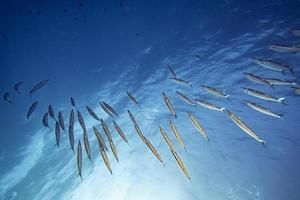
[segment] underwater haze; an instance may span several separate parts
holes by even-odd
[[[0,200],[156,200],[160,199],[185,200],[300,200],[300,102],[299,89],[300,37],[300,2],[296,0],[268,0],[262,1],[212,0],[184,1],[180,0],[152,1],[125,0],[101,1],[92,0],[72,1],[33,1],[1,0],[0,5],[0,122]],[[64,118],[65,132],[60,127],[60,143],[58,149],[55,122],[48,114],[49,128],[43,126],[42,119],[51,103],[57,120],[60,110]],[[82,113],[90,146],[91,162],[87,156],[83,136],[84,130],[78,121],[77,110]],[[74,132],[75,152],[70,149],[69,134],[69,116],[72,108],[75,114]],[[256,63],[255,58],[273,60],[279,63],[280,70],[270,69]],[[98,117],[104,120],[112,136],[112,141],[107,138],[100,122],[92,117],[85,106],[90,107]],[[242,88],[249,88],[272,95],[274,101],[245,92]],[[185,146],[181,148],[169,124],[169,119],[175,124]],[[109,151],[102,150],[92,127],[97,128],[105,141]],[[100,105],[102,101],[107,102],[120,116],[109,116]],[[82,179],[79,175],[77,145],[80,139],[82,147]],[[287,86],[272,84],[264,78],[273,78],[290,81],[291,85]],[[198,98],[217,106],[220,110],[213,110],[195,103]],[[228,111],[232,112],[257,134],[252,136],[238,120],[230,115]],[[140,137],[128,113],[129,108],[144,136]],[[114,127],[113,120],[121,127],[128,141],[124,141]],[[170,112],[163,97],[164,91],[178,117]],[[254,106],[259,105],[278,114],[276,118]],[[161,126],[170,139],[171,145],[166,142],[158,126]],[[270,49],[270,45],[289,46],[289,50]],[[112,171],[112,175],[102,157],[106,152]],[[206,90],[204,86],[209,86],[219,91],[219,96]],[[248,79],[245,72],[260,77],[255,81]],[[115,145],[119,162],[114,157],[111,141]],[[137,100],[140,109],[127,94],[127,90]],[[49,80],[40,87],[33,89],[42,80]],[[75,100],[76,108],[69,102],[72,96]],[[184,101],[178,92],[184,94],[189,99]],[[21,81],[17,92],[14,88],[15,84]],[[191,120],[191,114],[198,120],[198,124]],[[244,100],[255,103],[251,108]],[[200,130],[194,127],[201,124]],[[36,109],[33,104],[38,101]],[[153,147],[158,154],[154,155]]]

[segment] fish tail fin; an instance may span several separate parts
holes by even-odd
[[[222,106],[221,110],[223,113],[225,109],[226,111],[226,109],[227,108],[223,107]]]
[[[80,176],[81,182],[82,180],[82,176],[80,172],[79,171],[78,176]]]
[[[176,113],[174,116],[176,119],[178,117]]]
[[[279,102],[285,105],[287,105],[284,100],[285,100],[285,97],[282,97],[278,99]]]
[[[259,141],[264,147],[268,147],[266,145],[266,141],[265,141],[261,139]]]

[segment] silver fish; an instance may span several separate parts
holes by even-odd
[[[159,131],[160,129],[161,134],[166,142],[170,149],[175,151],[174,145],[173,144],[169,138],[167,134],[161,126],[159,126]]]
[[[42,120],[42,124],[46,127],[49,128],[48,117],[48,113],[45,113],[43,116]]]
[[[106,135],[109,140],[112,140],[112,137],[110,132],[105,122],[101,119],[100,121],[101,123],[102,128]]]
[[[123,131],[117,123],[113,120],[113,123],[115,128],[122,139],[127,143],[128,143],[127,139]]]
[[[188,115],[192,122],[195,127],[206,140],[209,141],[208,135],[206,133],[204,129],[200,123],[194,115],[190,112],[188,112]]]
[[[111,106],[107,103],[103,101],[102,100],[102,104],[112,113],[116,116],[119,117],[118,113],[111,107],[113,106]]]
[[[109,140],[110,147],[114,155],[114,156],[117,161],[118,163],[119,161],[119,160],[116,148],[112,140]]]
[[[249,80],[254,82],[257,83],[265,85],[273,87],[272,86],[272,84],[267,80],[263,78],[250,73],[244,73],[247,79],[249,79]]]
[[[131,119],[134,124],[134,125],[138,125],[137,122],[134,117],[130,110],[127,110],[129,115]]]
[[[53,118],[56,122],[54,111],[52,106],[51,103],[48,107],[48,112],[51,118]]]
[[[98,144],[99,142],[99,147],[102,158],[107,168],[110,172],[112,175],[112,171],[110,163],[105,150],[104,148],[100,143],[99,141]]]
[[[98,117],[92,109],[88,106],[86,106],[86,108],[88,112],[92,117],[98,121],[100,121],[99,117]]]
[[[107,151],[108,151],[108,149],[103,138],[100,133],[96,127],[93,127],[94,132],[97,138],[100,145]]]
[[[179,78],[173,77],[169,78],[174,82],[178,84],[192,87],[192,83]]]
[[[68,133],[69,131],[69,138],[71,149],[74,153],[74,110],[72,109],[70,113],[70,118],[69,129]]]
[[[218,89],[208,86],[204,85],[202,85],[202,88],[208,92],[209,93],[214,95],[218,97],[229,99],[230,95],[227,94],[218,90]]]
[[[280,118],[284,115],[283,114],[279,114],[275,113],[272,111],[264,107],[252,102],[245,100],[244,101],[246,104],[247,105],[253,109],[267,115],[274,117]]]
[[[296,86],[297,84],[297,83],[290,80],[285,80],[274,78],[265,78],[265,80],[267,80],[270,84],[274,85],[289,86]]]
[[[20,88],[23,83],[23,81],[17,81],[19,82],[15,83],[14,88],[14,90],[18,92],[19,94],[20,92]]]
[[[159,154],[155,148],[147,138],[144,138],[146,142],[146,144],[151,151],[160,162],[164,165],[164,163]]]
[[[126,92],[130,100],[140,108],[142,107],[140,105],[134,96],[130,93],[128,91]]]
[[[188,179],[191,180],[191,178],[184,164],[177,153],[176,152],[176,151],[171,149],[171,151],[175,159],[183,172]]]
[[[82,149],[80,140],[79,140],[77,148],[77,162],[78,172],[79,172],[78,174],[82,180]]]
[[[279,98],[272,96],[269,94],[259,91],[249,88],[242,88],[242,89],[245,93],[258,98],[265,100],[276,102],[283,103],[284,105],[284,100],[285,98],[283,97]]]
[[[59,111],[58,116],[58,118],[59,124],[63,131],[65,131],[65,127],[63,115],[61,111]]]
[[[176,78],[176,75],[171,65],[167,65],[167,67],[171,76],[171,78]]]
[[[77,110],[77,114],[78,120],[84,132],[87,132],[86,129],[85,123],[83,118],[82,115],[79,110]]]
[[[36,101],[33,103],[32,104],[29,108],[27,112],[27,119],[29,119],[32,114],[36,109],[38,105],[38,101]]]
[[[185,147],[182,139],[181,138],[181,137],[174,123],[170,120],[169,119],[169,123],[170,127],[172,130],[178,143],[180,144],[181,148],[185,149]]]
[[[225,113],[230,117],[233,122],[237,125],[245,132],[253,138],[259,142],[263,144],[267,143],[264,140],[260,139],[260,137],[247,125],[236,115],[232,112],[228,110],[224,110]]]
[[[284,75],[286,71],[292,71],[290,72],[294,73],[293,71],[293,67],[289,65],[281,63],[280,63],[276,61],[265,59],[257,58],[253,58],[253,61],[257,64],[265,68],[270,69],[276,71],[282,72]]]
[[[176,91],[176,95],[182,100],[187,103],[191,105],[195,105],[195,102],[194,102],[184,94],[178,91]]]
[[[176,119],[177,117],[177,115],[173,107],[172,106],[170,101],[165,92],[162,92],[163,98],[167,106],[170,111],[174,116]]]
[[[291,45],[292,46],[285,45],[281,45],[273,44],[275,45],[271,45],[270,44],[269,49],[274,51],[283,53],[287,52],[292,53],[296,53],[300,52],[300,48],[299,46]]]
[[[55,129],[56,143],[59,148],[60,146],[60,135],[61,137],[60,127],[58,122],[56,122],[55,125]]]
[[[218,106],[203,100],[199,99],[195,99],[195,101],[197,104],[209,109],[218,111],[222,111],[221,112],[225,110],[225,109],[224,107],[220,107]]]
[[[100,102],[99,103],[101,107],[105,113],[112,117],[115,117],[112,115],[114,114],[110,112],[105,106],[105,105]]]
[[[7,93],[4,93],[3,98],[5,101],[10,103],[13,104],[13,102],[10,97],[10,93],[9,92],[5,92]]]
[[[91,159],[91,155],[90,144],[88,138],[87,132],[84,132],[83,135],[84,144],[87,155],[89,160],[92,161]]]
[[[30,97],[32,94],[40,89],[44,86],[45,86],[48,81],[48,79],[46,80],[40,81],[40,82],[33,86],[31,90],[29,92]]]

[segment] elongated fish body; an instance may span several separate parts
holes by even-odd
[[[191,178],[184,164],[177,153],[176,152],[176,151],[171,149],[171,151],[175,159],[183,172],[188,179],[191,180]]]
[[[244,73],[247,79],[251,80],[250,81],[264,85],[271,86],[271,83],[267,81],[267,80],[258,76],[254,75],[250,73]]]
[[[296,53],[300,52],[300,48],[299,46],[291,45],[293,46],[281,45],[271,45],[270,44],[269,49],[277,52],[281,52],[283,53],[287,52],[292,53]]]
[[[227,94],[218,90],[215,88],[208,86],[202,85],[202,88],[208,92],[209,93],[215,96],[228,99],[228,98],[231,96]]]
[[[118,113],[111,107],[113,106],[111,106],[107,103],[103,101],[102,100],[102,104],[112,113],[116,116],[119,117]]]
[[[118,163],[119,161],[119,160],[116,148],[112,140],[109,140],[110,147],[114,155],[114,156],[117,161]]]
[[[110,132],[105,122],[101,119],[100,121],[101,123],[102,128],[106,135],[108,139],[108,140],[112,140],[112,137]]]
[[[35,92],[42,88],[44,86],[45,86],[48,81],[49,80],[44,80],[42,81],[41,81],[32,87],[32,88],[29,92],[30,97],[34,92]]]
[[[190,118],[192,122],[195,127],[206,140],[209,141],[208,135],[206,133],[204,129],[200,123],[194,115],[190,112],[188,112],[189,118]]]
[[[10,93],[9,92],[5,92],[7,93],[4,93],[3,98],[5,101],[10,103],[13,104],[13,103],[10,97]]]
[[[44,126],[48,128],[49,128],[48,117],[48,113],[46,113],[43,115],[42,122],[43,126]]]
[[[265,68],[270,69],[274,71],[278,71],[284,73],[285,71],[289,71],[293,72],[293,68],[290,66],[286,64],[280,63],[279,62],[270,60],[257,58],[253,58],[253,61],[257,64]]]
[[[251,128],[247,125],[236,115],[232,112],[228,110],[224,110],[225,113],[230,117],[233,122],[237,125],[245,132],[253,138],[259,142],[263,144],[265,143],[265,141],[261,139],[260,138]]]
[[[86,106],[86,108],[88,112],[92,117],[98,121],[100,121],[99,117],[98,117],[92,109],[88,106]]]
[[[270,84],[274,85],[287,86],[296,86],[297,84],[298,83],[289,80],[285,80],[274,78],[265,78],[265,80],[267,80]]]
[[[60,127],[58,122],[56,122],[55,125],[55,129],[56,143],[59,148],[60,146],[60,135],[61,137]]]
[[[14,90],[18,92],[19,94],[20,92],[20,88],[23,83],[23,81],[17,81],[19,82],[15,83],[14,88]]]
[[[113,122],[114,126],[121,138],[127,143],[128,143],[127,139],[123,131],[118,124],[114,121]]]
[[[51,118],[55,120],[56,121],[55,115],[54,112],[52,105],[50,104],[48,107],[48,112]]]
[[[127,110],[129,115],[131,119],[134,124],[134,125],[138,125],[137,122],[134,117],[130,110]]]
[[[69,135],[69,140],[71,148],[71,149],[74,153],[74,110],[72,109],[70,113],[69,122],[69,127],[68,131]]]
[[[82,180],[82,149],[80,140],[79,140],[77,148],[77,160],[78,174]]]
[[[169,78],[174,82],[178,84],[187,86],[192,87],[192,83],[184,80],[182,79],[181,79],[174,77]]]
[[[134,96],[130,93],[128,91],[126,92],[130,100],[140,108],[142,107],[140,105]]]
[[[61,111],[59,111],[58,116],[58,118],[59,124],[63,131],[65,131],[65,127],[63,115]]]
[[[103,105],[100,101],[99,103],[104,112],[108,114],[109,116],[114,117],[113,115],[114,114],[110,112],[105,106],[106,105]]]
[[[182,100],[187,103],[191,105],[195,105],[195,102],[194,102],[184,94],[178,91],[176,91],[176,95]]]
[[[88,138],[87,132],[84,132],[83,135],[84,144],[87,155],[89,160],[92,161],[91,159],[91,155],[90,144]]]
[[[104,148],[100,143],[99,141],[99,147],[102,158],[107,168],[110,172],[112,175],[112,171],[110,163],[105,150]]]
[[[272,111],[264,107],[252,102],[244,100],[244,101],[246,104],[247,105],[253,109],[267,115],[274,117],[281,118],[282,114],[279,114],[275,113]]]
[[[173,149],[175,152],[175,150],[174,146],[169,138],[166,133],[160,125],[159,128],[159,129],[163,137],[167,144],[173,152]]]
[[[185,149],[185,147],[182,139],[181,138],[181,137],[174,123],[170,120],[169,119],[169,123],[170,127],[174,134],[177,141],[181,147],[181,148]]]
[[[75,99],[74,101],[73,97],[71,97],[70,100],[72,106],[76,108]]]
[[[295,36],[300,37],[300,30],[292,30],[290,33]]]
[[[176,78],[176,75],[171,65],[167,65],[167,67],[169,71],[171,78]]]
[[[81,112],[77,110],[77,115],[79,123],[81,126],[84,132],[87,132],[86,129],[85,123],[81,113],[79,113]]]
[[[134,124],[134,127],[137,133],[143,142],[146,144],[145,136],[144,135],[137,124]]]
[[[203,100],[199,99],[195,99],[195,101],[197,104],[209,109],[218,111],[222,112],[225,108],[224,107],[220,107],[218,106]]]
[[[144,140],[145,138],[146,144],[149,148],[151,151],[160,162],[164,165],[163,161],[160,156],[156,149],[154,147],[149,140],[145,137]]]
[[[263,92],[255,90],[248,88],[242,88],[245,93],[250,95],[261,99],[275,102],[284,103],[284,99],[286,98],[283,97],[279,98],[272,96],[269,94],[267,94]]]
[[[38,101],[34,101],[36,102],[32,103],[27,112],[27,119],[29,119],[32,114],[36,109],[38,105]]]
[[[163,98],[167,106],[170,111],[174,116],[176,119],[177,117],[177,115],[173,107],[172,106],[170,101],[165,92],[161,93],[163,94]]]
[[[93,127],[94,132],[97,138],[100,145],[107,151],[108,151],[108,149],[103,138],[100,133],[96,127]]]

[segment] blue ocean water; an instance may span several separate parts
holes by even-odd
[[[272,51],[268,48],[271,44],[299,45],[300,37],[293,36],[290,31],[300,29],[300,1],[236,1],[232,0],[200,1],[135,1],[131,0],[99,1],[12,1],[0,2],[0,53],[1,130],[0,151],[0,199],[102,199],[106,200],[199,199],[268,199],[276,200],[286,199],[295,200],[300,199],[300,175],[299,96],[290,87],[282,86],[269,87],[249,81],[243,73],[247,72],[266,77],[294,80],[299,84],[299,53],[283,53]],[[70,97],[74,97],[78,109],[83,114],[91,147],[92,163],[88,159],[83,145],[83,158],[82,181],[78,176],[76,156],[70,149],[68,134],[62,131],[60,149],[56,146],[53,120],[49,120],[51,130],[42,126],[42,117],[51,103],[56,114],[62,110],[67,128],[71,108]],[[111,132],[119,157],[119,163],[114,158],[110,149],[107,153],[113,172],[111,176],[102,160],[97,141],[92,129],[94,125],[105,136],[100,124],[88,114],[86,106],[91,107],[97,115],[106,121]],[[262,138],[266,141],[265,145],[260,144],[240,129],[225,113],[187,104],[177,97],[176,91],[180,91],[192,99],[201,98],[234,112]],[[263,68],[252,61],[253,57],[278,60],[295,66],[295,73],[284,74]],[[127,113],[128,108],[132,111],[142,131],[158,152],[164,162],[165,167],[159,162],[138,136]],[[116,120],[128,138],[128,144],[123,141],[114,129],[111,117],[104,113],[99,104],[103,100],[114,107],[120,115]],[[183,174],[159,131],[158,125],[163,127],[173,143],[177,152],[190,174],[191,181]],[[262,100],[243,93],[241,87],[248,87],[285,98],[286,105]],[[249,108],[242,100],[252,101],[284,115],[279,119],[268,116]],[[193,112],[207,133],[210,141],[204,140],[189,119],[187,112]],[[202,89],[200,85],[209,85],[229,94],[231,101],[215,97]],[[176,84],[170,80],[168,65],[172,66],[177,76],[192,83],[192,87]],[[180,148],[169,126],[169,118],[175,123],[187,149]],[[167,94],[178,116],[174,118],[166,106],[162,96],[163,90]],[[32,86],[44,79],[49,79],[48,83],[30,97],[28,93]],[[82,129],[75,116],[75,144],[82,139]],[[26,115],[29,107],[36,99],[39,103],[37,109],[28,121]],[[141,110],[129,100],[126,91],[130,91],[141,104]],[[19,94],[12,88],[17,81],[24,81]],[[15,104],[7,103],[2,97],[7,91]]]

